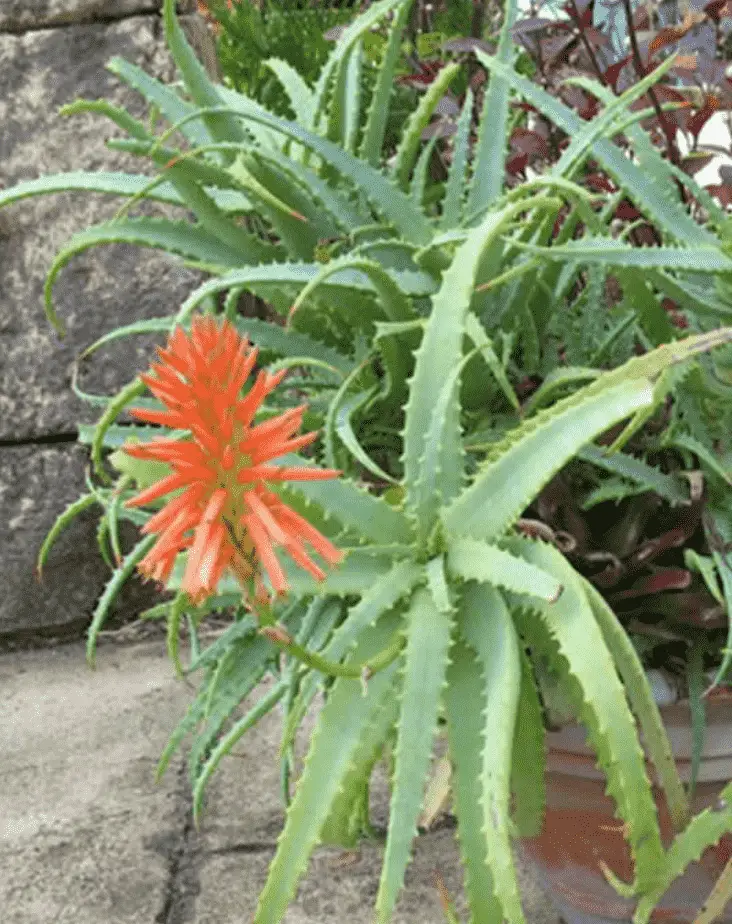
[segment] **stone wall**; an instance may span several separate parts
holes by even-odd
[[[93,413],[74,396],[70,386],[74,357],[98,337],[121,323],[174,312],[196,281],[196,276],[159,252],[123,246],[96,248],[73,260],[59,277],[54,294],[55,306],[67,332],[61,340],[45,318],[42,301],[44,277],[56,252],[77,230],[114,216],[119,200],[77,193],[25,200],[0,212],[0,587],[0,641],[82,632],[110,573],[95,549],[96,514],[81,517],[59,538],[39,586],[34,573],[36,555],[45,534],[63,508],[83,491],[87,454],[76,442],[76,422],[94,420]],[[103,141],[119,131],[100,116],[60,117],[57,108],[79,97],[104,98],[142,114],[142,101],[104,68],[111,56],[122,55],[162,80],[172,80],[176,71],[166,50],[159,12],[160,0],[0,0],[0,189],[45,174],[78,169],[149,171],[145,164],[107,150]],[[149,363],[151,342],[135,337],[90,359],[78,380],[84,390],[104,393],[128,381]],[[213,45],[203,21],[195,13],[195,0],[178,3],[185,29],[208,67],[216,66]],[[113,612],[129,616],[150,603],[151,593],[133,579]]]

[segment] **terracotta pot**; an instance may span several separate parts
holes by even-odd
[[[522,841],[523,852],[535,866],[567,924],[631,921],[635,903],[621,898],[606,880],[600,868],[602,860],[624,881],[633,880],[630,856],[611,800],[604,794],[604,778],[596,766],[593,752],[586,746],[583,727],[569,726],[556,733],[548,734],[549,752],[547,762],[547,812],[542,836]],[[695,812],[715,802],[722,787],[732,779],[732,699],[709,703],[707,710],[708,723],[701,767],[693,807]],[[715,848],[707,851],[701,862],[692,866],[668,891],[653,916],[654,921],[689,922],[694,920],[723,867],[732,854],[732,837],[727,837]],[[689,781],[692,750],[689,705],[682,703],[661,709],[682,780]],[[668,843],[673,835],[663,796],[656,794],[663,837]],[[719,921],[732,924],[732,906]]]

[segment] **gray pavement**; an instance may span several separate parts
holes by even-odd
[[[181,757],[160,784],[154,783],[154,768],[169,733],[189,702],[190,691],[174,678],[161,641],[125,645],[104,644],[99,652],[97,671],[87,669],[81,644],[0,655],[0,915],[4,924],[244,924],[251,919],[282,820],[275,755],[279,733],[276,717],[249,735],[213,781],[201,831],[191,825],[189,789]],[[380,848],[368,845],[355,856],[330,849],[319,851],[284,924],[370,924],[380,865]],[[394,924],[443,924],[434,884],[434,870],[439,870],[452,894],[459,892],[460,874],[453,830],[446,824],[420,839]],[[528,924],[557,924],[558,917],[524,870]],[[376,787],[377,817],[385,811],[384,785]]]

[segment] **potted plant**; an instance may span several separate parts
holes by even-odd
[[[472,920],[523,922],[511,839],[540,832],[544,817],[546,725],[573,715],[584,723],[630,852],[632,870],[607,862],[606,875],[645,922],[672,879],[732,829],[728,790],[717,808],[693,817],[637,647],[598,587],[592,516],[551,500],[565,488],[591,511],[618,496],[631,510],[652,491],[667,505],[649,530],[697,508],[700,482],[684,453],[707,467],[715,528],[722,531],[728,496],[715,446],[683,431],[690,401],[716,421],[729,407],[722,373],[729,330],[721,280],[732,268],[722,237],[667,194],[672,180],[699,196],[692,180],[658,155],[629,107],[662,77],[668,62],[612,101],[588,121],[512,68],[514,7],[509,3],[495,55],[476,52],[489,77],[473,132],[476,86],[468,89],[456,120],[432,119],[462,64],[449,62],[426,89],[393,151],[383,152],[389,98],[409,2],[380,0],[347,27],[312,88],[282,64],[271,64],[300,119],[287,121],[240,93],[211,83],[196,60],[166,0],[164,27],[186,88],[179,94],[120,59],[110,65],[171,123],[160,135],[116,108],[81,101],[66,110],[99,109],[129,135],[109,145],[153,160],[156,177],[81,173],[42,179],[0,193],[0,203],[73,187],[182,206],[194,219],[120,217],[71,240],[52,268],[47,293],[57,272],[74,253],[94,244],[123,240],[166,249],[212,275],[171,318],[127,324],[87,349],[92,354],[112,338],[156,331],[170,337],[153,369],[110,398],[85,396],[105,406],[97,427],[79,431],[91,447],[90,492],[60,518],[40,553],[42,563],[56,535],[83,506],[102,506],[102,539],[121,552],[114,530],[122,517],[142,526],[142,540],[121,556],[89,629],[90,656],[113,594],[137,566],[176,595],[146,615],[166,618],[171,656],[180,670],[180,626],[186,621],[193,653],[188,672],[202,671],[199,693],[163,755],[161,770],[188,733],[194,734],[189,758],[197,818],[211,774],[243,734],[280,702],[285,712],[282,753],[287,820],[254,920],[279,923],[318,842],[354,844],[368,832],[368,781],[384,751],[392,752],[392,800],[376,916],[389,921],[409,862],[436,731],[445,724],[453,772],[452,789]],[[531,180],[505,176],[506,142],[534,107],[572,136],[551,169]],[[291,793],[293,737],[319,690],[326,694],[304,769]],[[688,561],[715,596],[713,568],[727,581],[723,547],[697,542],[689,533]],[[657,231],[657,247],[628,244],[615,212],[628,197]],[[642,555],[635,573],[617,550],[599,548],[621,562],[614,595],[653,589]],[[234,611],[229,629],[205,651],[197,649],[197,627],[209,611]],[[679,833],[669,847],[657,812],[649,765]],[[238,300],[244,290],[260,296],[272,309],[265,319],[240,316]],[[579,335],[600,329],[588,363],[565,362]],[[617,529],[637,558],[649,535],[627,525],[623,508]],[[383,27],[379,64],[367,65],[362,50],[365,35]],[[689,329],[681,339],[660,306],[672,296]],[[237,708],[267,673],[275,680],[243,715]],[[616,185],[598,191],[585,181],[599,163]],[[643,156],[643,170],[612,141],[622,132]],[[299,425],[323,427],[322,445],[296,435]],[[373,89],[364,106],[358,88],[365,70]],[[603,299],[612,281],[627,297]],[[437,142],[455,136],[442,161]],[[512,110],[512,91],[531,105]]]

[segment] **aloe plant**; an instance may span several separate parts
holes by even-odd
[[[176,316],[126,324],[88,347],[86,357],[114,339],[186,326],[195,310],[221,311],[259,346],[262,359],[290,371],[290,389],[270,398],[269,410],[309,400],[309,426],[323,426],[322,460],[345,471],[343,480],[282,488],[289,502],[348,552],[345,562],[322,583],[288,572],[294,598],[277,606],[277,629],[263,634],[241,606],[239,588],[223,580],[216,597],[194,609],[179,590],[185,562],[180,560],[168,587],[176,597],[144,615],[167,620],[170,656],[181,670],[178,636],[184,620],[193,643],[189,671],[204,671],[199,693],[163,755],[161,771],[189,732],[195,734],[189,762],[198,816],[210,777],[236,741],[279,702],[284,706],[283,793],[290,800],[293,736],[320,688],[327,694],[255,919],[279,923],[316,845],[325,839],[351,845],[368,832],[369,775],[387,744],[393,747],[392,804],[376,916],[389,921],[408,865],[436,728],[446,723],[467,892],[473,922],[523,921],[511,850],[512,835],[541,828],[544,728],[535,665],[549,663],[586,728],[626,831],[635,864],[634,882],[614,884],[649,908],[689,850],[664,851],[636,724],[641,730],[677,826],[692,847],[712,842],[721,822],[689,822],[689,809],[639,657],[606,602],[554,547],[522,536],[521,515],[555,474],[575,457],[683,503],[687,498],[680,479],[619,451],[683,383],[703,374],[702,353],[732,340],[723,288],[708,284],[732,270],[732,262],[714,231],[699,225],[664,187],[675,174],[661,158],[638,165],[611,142],[623,130],[646,155],[643,114],[629,111],[654,78],[611,100],[590,86],[606,107],[588,123],[515,72],[510,37],[516,3],[509,2],[496,56],[477,55],[490,77],[478,111],[471,91],[463,102],[443,181],[430,178],[436,142],[422,137],[461,63],[446,64],[409,119],[394,147],[386,143],[389,96],[410,0],[379,0],[345,29],[313,86],[277,61],[271,65],[300,120],[286,120],[243,94],[211,83],[184,38],[170,0],[165,0],[163,25],[184,86],[177,91],[118,58],[109,65],[169,126],[160,132],[107,103],[79,101],[64,112],[98,111],[127,133],[108,144],[152,162],[156,176],[79,172],[31,181],[0,193],[0,206],[31,196],[76,189],[125,197],[118,217],[73,237],[54,261],[46,287],[47,314],[60,330],[52,300],[54,279],[69,260],[90,247],[121,241],[162,249],[212,276],[189,296]],[[40,554],[41,564],[58,534],[83,508],[100,505],[99,549],[116,565],[90,626],[89,655],[115,593],[147,552],[147,538],[123,555],[116,529],[121,518],[143,526],[151,513],[127,508],[122,502],[163,475],[159,467],[113,452],[114,485],[103,453],[162,430],[123,422],[128,405],[159,407],[137,377],[115,396],[77,394],[103,411],[97,426],[79,430],[94,463],[87,494],[61,515]],[[555,170],[510,188],[505,183],[506,140],[513,122],[511,93],[519,94],[573,137]],[[614,316],[586,363],[547,371],[547,344],[570,312],[589,317],[609,271],[636,300]],[[661,247],[637,249],[615,236],[611,217],[624,195],[660,230]],[[209,611],[232,607],[235,619],[223,637],[201,653],[196,630]],[[683,303],[693,335],[683,341],[659,321],[659,301],[666,292]],[[590,193],[575,180],[591,159],[615,178],[621,193]],[[362,85],[359,61],[367,35],[382,29],[383,55],[370,85]],[[142,199],[184,209],[194,218],[128,217]],[[238,314],[242,292],[257,294],[271,309],[265,320]],[[268,672],[276,680],[243,717],[236,709]],[[522,406],[520,380],[539,371],[545,381]],[[608,453],[592,443],[626,420]],[[610,370],[602,368],[632,355],[637,344],[655,348]]]
[[[465,320],[480,259],[497,228],[492,214],[466,236],[436,293],[417,356],[406,412],[401,506],[364,494],[352,481],[298,484],[293,490],[354,541],[344,566],[321,584],[290,568],[287,576],[296,597],[322,599],[333,612],[323,645],[303,644],[286,620],[250,636],[249,646],[262,644],[262,635],[287,653],[298,678],[286,712],[284,753],[318,688],[327,681],[328,691],[254,920],[280,922],[315,846],[326,839],[348,844],[368,830],[364,809],[373,760],[392,739],[394,753],[390,820],[376,909],[378,921],[390,921],[410,856],[439,716],[447,718],[455,807],[473,921],[524,921],[512,856],[511,794],[521,807],[522,825],[541,826],[541,804],[532,792],[524,800],[522,786],[535,786],[535,775],[511,772],[529,756],[515,750],[516,715],[521,710],[521,737],[542,741],[542,711],[519,704],[536,700],[533,659],[542,658],[555,668],[564,692],[587,727],[633,853],[636,879],[617,886],[640,899],[639,912],[659,897],[678,864],[679,847],[665,852],[635,720],[642,730],[674,817],[682,829],[688,820],[688,807],[657,710],[638,657],[611,611],[554,547],[519,536],[512,530],[530,500],[578,449],[617,423],[642,413],[657,400],[657,387],[667,369],[732,338],[730,328],[664,346],[603,375],[583,389],[531,417],[494,447],[474,476],[467,478],[461,437],[458,377],[444,369],[460,370]],[[198,796],[229,742],[225,739],[199,771]],[[255,718],[286,693],[285,676],[253,711]],[[698,818],[678,842],[705,843]],[[732,821],[715,815],[718,839]],[[534,805],[539,817],[526,818],[527,805]],[[466,723],[466,696],[475,721]],[[533,760],[544,753],[541,746],[530,751]]]

